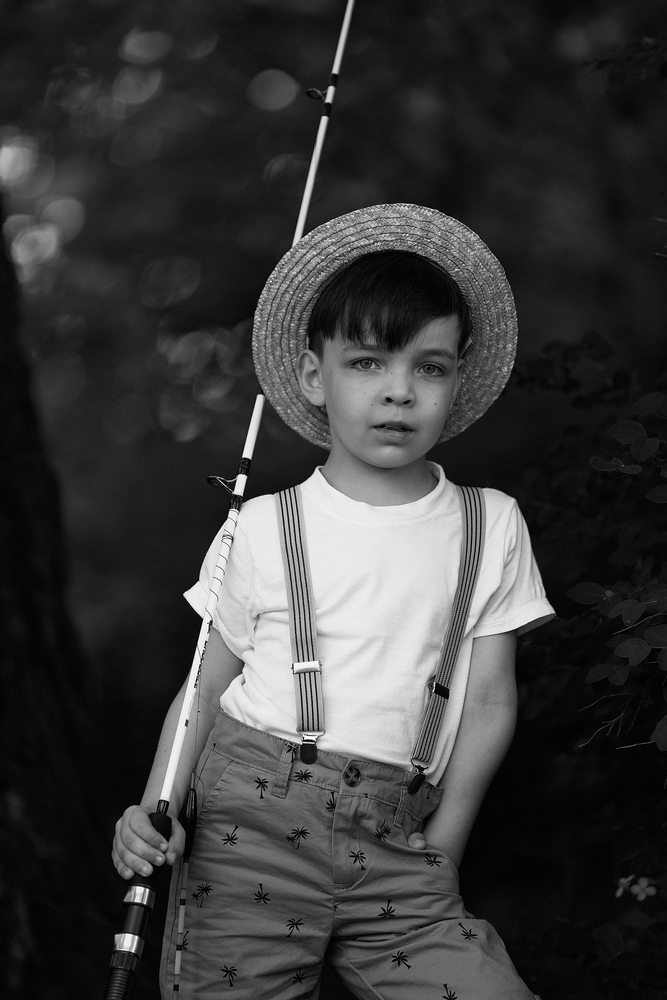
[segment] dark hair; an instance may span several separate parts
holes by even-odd
[[[321,358],[325,340],[333,340],[339,332],[346,342],[362,344],[371,335],[382,349],[390,351],[400,350],[431,320],[442,317],[457,316],[460,323],[458,351],[462,352],[471,334],[472,323],[470,309],[457,283],[443,268],[429,259],[409,251],[388,250],[364,254],[339,270],[325,284],[313,308],[308,325],[308,346]]]

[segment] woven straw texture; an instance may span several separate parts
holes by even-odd
[[[440,438],[441,442],[460,433],[484,413],[501,392],[510,375],[515,358],[517,334],[517,318],[512,292],[500,263],[480,238],[463,224],[435,210],[420,206],[400,203],[367,207],[330,221],[306,234],[279,262],[266,283],[256,309],[253,331],[253,355],[255,368],[262,390],[284,422],[313,444],[329,449],[331,444],[326,413],[308,402],[302,395],[295,372],[296,359],[306,346],[309,316],[323,284],[335,271],[363,254],[382,250],[404,250],[419,253],[443,267],[459,285],[472,311],[472,344],[466,355],[461,386]]]

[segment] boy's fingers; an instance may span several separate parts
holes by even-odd
[[[419,833],[414,833],[409,835],[408,840],[408,846],[414,849],[421,850],[425,849],[427,846],[427,841],[423,834]]]
[[[158,850],[163,851],[168,847],[163,837],[153,826],[146,811],[140,807],[131,807],[126,812],[129,827],[139,838]]]
[[[151,865],[161,865],[165,862],[164,851],[156,849],[158,845],[167,848],[164,838],[153,829],[146,813],[137,806],[135,810],[131,807],[116,824],[116,834],[114,840],[114,849],[120,860],[126,866],[141,874],[150,874]],[[148,839],[151,835],[151,829],[154,835],[151,840],[158,842],[154,847]]]
[[[185,832],[178,820],[173,821],[172,833],[166,853],[166,860],[168,864],[173,865],[178,858],[183,854],[185,843]]]

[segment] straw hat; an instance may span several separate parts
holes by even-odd
[[[331,443],[326,412],[308,402],[301,392],[295,372],[296,360],[306,346],[309,316],[322,287],[337,270],[364,254],[384,250],[400,250],[416,252],[442,266],[459,285],[472,313],[472,344],[466,355],[461,386],[445,424],[440,442],[461,432],[483,414],[500,393],[509,378],[516,352],[517,320],[513,296],[502,266],[481,239],[463,224],[431,208],[408,204],[385,204],[361,209],[327,222],[304,236],[279,262],[267,280],[255,312],[253,332],[253,357],[258,378],[264,393],[282,419],[308,441],[328,449]]]

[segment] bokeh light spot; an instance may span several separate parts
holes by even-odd
[[[247,90],[247,96],[250,102],[262,110],[273,111],[279,111],[289,106],[295,99],[299,92],[300,88],[296,80],[284,71],[276,69],[268,69],[260,72],[250,81]]]
[[[112,96],[123,104],[132,106],[142,104],[149,100],[157,94],[163,81],[163,73],[158,70],[142,70],[128,67],[120,72],[113,83]]]
[[[38,159],[38,145],[36,140],[29,136],[20,135],[5,142],[0,147],[0,180],[5,186],[10,188],[22,183],[26,180],[36,167]]]
[[[68,242],[76,237],[83,227],[85,220],[85,210],[83,204],[78,199],[69,196],[51,199],[41,210],[40,223],[50,223],[58,227],[60,234],[60,239],[62,243]]]
[[[194,261],[186,257],[174,256],[152,262],[144,269],[139,282],[140,297],[143,304],[151,308],[164,308],[183,301],[190,297],[199,285],[201,274],[199,265]]]
[[[177,441],[184,443],[195,439],[205,430],[211,420],[208,416],[180,391],[174,388],[170,388],[161,393],[158,410],[158,419],[161,427],[170,432]]]
[[[74,402],[80,394],[86,384],[86,374],[84,365],[80,355],[74,352],[59,352],[44,362],[39,371],[37,379],[37,389],[40,399],[49,406],[56,408],[61,408]]]
[[[124,38],[119,49],[119,56],[127,62],[146,65],[155,62],[168,54],[172,47],[173,42],[171,37],[168,33],[159,30],[149,31],[143,31],[135,27]]]
[[[185,334],[170,341],[166,350],[166,356],[169,364],[173,369],[173,381],[189,382],[216,354],[217,345],[214,337],[210,332],[198,330]]]
[[[194,380],[192,390],[195,400],[206,409],[216,412],[229,412],[237,407],[238,401],[231,393],[236,381],[232,376],[226,376],[219,373],[207,374],[203,373],[196,376]]]
[[[22,282],[29,281],[35,276],[41,265],[51,262],[56,259],[60,252],[60,233],[58,227],[52,224],[41,224],[28,227],[18,232],[11,245],[11,256],[17,268],[19,278]]]
[[[119,167],[134,167],[152,160],[159,154],[162,144],[162,136],[159,130],[151,126],[127,126],[119,130],[112,140],[109,153],[110,161]]]
[[[218,37],[217,33],[213,32],[198,41],[184,48],[183,54],[186,58],[194,60],[200,59],[205,57],[212,53],[216,47],[218,42]]]

